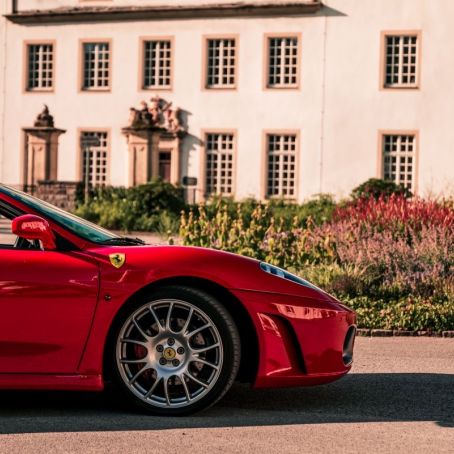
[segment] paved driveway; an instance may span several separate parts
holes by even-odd
[[[163,418],[144,416],[116,403],[110,394],[13,392],[0,392],[0,453],[103,452],[143,453],[148,452],[183,453],[204,452],[230,453],[239,452],[251,453],[356,452],[454,452],[454,340],[426,338],[358,338],[353,373],[336,383],[312,388],[270,390],[250,390],[246,385],[235,385],[223,401],[210,410],[189,418]]]

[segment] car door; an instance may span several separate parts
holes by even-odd
[[[3,219],[0,226],[0,373],[73,374],[77,370],[92,321],[97,302],[99,286],[99,270],[96,262],[77,251],[43,251],[38,248],[20,249],[13,247],[14,238],[8,237],[8,222]]]

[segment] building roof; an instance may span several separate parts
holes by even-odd
[[[65,7],[50,9],[24,10],[5,15],[6,18],[15,23],[24,24],[75,22],[123,21],[150,20],[229,17],[245,17],[290,16],[310,14],[316,13],[322,6],[321,0],[304,0],[296,1],[280,0],[264,1],[251,0],[247,1],[196,4],[133,6],[99,6]]]

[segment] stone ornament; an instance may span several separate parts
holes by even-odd
[[[150,99],[150,103],[148,105],[144,100],[140,104],[140,108],[137,109],[133,107],[130,108],[130,114],[128,124],[128,128],[137,129],[142,129],[157,128],[166,130],[168,132],[176,134],[184,132],[184,128],[180,120],[180,108],[172,106],[172,102],[168,102],[156,95]]]
[[[34,127],[40,127],[53,128],[54,126],[54,119],[52,115],[50,115],[48,106],[44,103],[44,107],[41,113],[38,114],[36,119],[34,123]]]

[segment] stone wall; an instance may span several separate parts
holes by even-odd
[[[54,205],[67,211],[74,211],[76,204],[77,190],[80,183],[76,182],[52,181],[39,181],[37,185],[33,189],[33,195]]]

